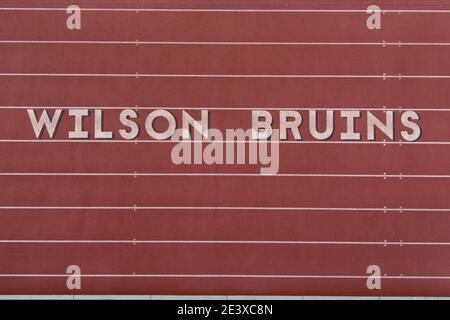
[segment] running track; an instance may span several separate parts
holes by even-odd
[[[367,1],[245,1],[76,1],[82,10],[82,31],[67,31],[65,8],[74,2],[58,1],[1,1],[0,19],[0,294],[265,295],[376,295],[446,296],[450,295],[450,4],[440,1],[376,2],[384,11],[381,31],[370,31],[365,28]],[[278,110],[318,108],[327,109],[370,109],[379,114],[390,108],[400,115],[403,109],[420,110],[423,135],[419,143],[384,142],[381,138],[375,143],[280,143],[280,175],[260,176],[255,166],[174,166],[170,158],[171,144],[137,140],[130,143],[96,142],[66,142],[70,121],[62,122],[56,142],[36,142],[25,109],[83,107],[104,109],[107,129],[116,130],[119,110],[129,106],[146,113],[161,107],[179,115],[182,108],[198,115],[198,109],[209,109],[216,128],[249,127],[250,108]],[[78,264],[82,270],[82,289],[76,292],[66,289],[66,267]],[[378,264],[382,270],[382,290],[367,290],[366,267]],[[349,77],[284,77],[288,75],[345,75]]]

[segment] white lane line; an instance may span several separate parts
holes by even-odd
[[[276,279],[367,279],[369,275],[292,275],[270,274],[82,274],[78,275],[72,275],[81,278],[253,278]],[[413,276],[401,275],[399,276],[372,276],[374,277],[389,280],[450,280],[450,276],[421,276],[423,275]],[[0,277],[5,278],[67,278],[69,274],[0,274]]]
[[[450,178],[450,175],[428,174],[356,174],[320,173],[315,174],[301,173],[288,173],[270,174],[248,173],[150,173],[128,172],[96,172],[98,173],[76,172],[0,172],[0,176],[63,176],[92,176],[96,177],[100,176],[127,177],[217,177],[296,177],[320,177],[343,178],[413,178],[411,179],[417,178],[446,179]]]
[[[247,78],[252,79],[256,78],[277,79],[380,79],[384,80],[391,79],[395,79],[399,80],[406,79],[450,79],[450,75],[419,75],[387,74],[358,75],[348,74],[263,74],[159,74],[141,73],[135,72],[137,73],[0,73],[0,77],[82,77],[87,78],[91,77],[110,78],[165,78],[206,78],[210,79],[217,78]]]
[[[215,241],[207,240],[0,240],[0,244],[134,244],[185,244],[189,245],[220,244],[258,245],[358,245],[371,246],[371,245],[380,246],[450,246],[450,242],[417,242],[389,241],[276,241],[256,240],[252,241],[236,240],[213,240]]]
[[[307,111],[328,111],[326,110],[336,111],[397,111],[401,112],[406,111],[437,112],[450,112],[450,108],[428,108],[420,107],[416,108],[414,107],[406,108],[382,107],[376,108],[338,107],[320,107],[316,108],[306,107],[266,107],[262,106],[258,107],[211,107],[207,106],[201,107],[194,107],[188,106],[184,107],[174,106],[161,106],[155,107],[135,106],[113,107],[109,106],[105,107],[97,106],[12,106],[0,105],[0,109],[11,110],[17,110],[38,109],[42,110],[49,109],[94,109],[111,110],[122,111],[123,109],[144,110],[157,110],[161,109],[168,110],[197,110],[220,111],[248,111],[257,110],[280,111],[292,110]]]
[[[412,142],[402,141],[283,141],[270,140],[268,141],[260,141],[254,140],[248,141],[218,140],[214,140],[215,143],[227,143],[231,144],[242,143],[248,144],[249,143],[260,143],[262,142],[284,144],[342,144],[346,145],[350,144],[377,145],[400,145],[404,146],[409,145],[450,145],[450,141],[416,141]],[[178,141],[168,140],[91,140],[93,139],[79,140],[37,139],[0,139],[0,143],[131,143],[135,144],[142,143],[210,143],[213,141],[203,140],[182,140]]]
[[[246,296],[228,295],[224,296],[210,295],[203,296],[199,295],[192,296],[172,295],[0,295],[0,300],[84,300],[166,300],[247,300],[344,300],[412,300],[450,300],[450,297],[440,296],[442,297],[430,296],[425,297],[415,296],[403,296],[399,297],[387,296],[272,296],[268,295],[264,296],[244,295]]]
[[[219,8],[215,9],[209,8],[143,8],[84,8],[82,6],[81,11],[102,12],[133,12],[137,13],[142,12],[181,12],[185,13],[194,12],[203,13],[201,12],[210,13],[367,13],[367,9],[239,9],[235,8],[233,9]],[[382,9],[380,13],[450,13],[450,10],[428,9]],[[1,7],[0,11],[66,11],[68,8],[48,7]]]
[[[405,208],[401,207],[395,208],[382,207],[374,208],[361,207],[357,208],[353,207],[274,207],[269,206],[265,207],[221,206],[140,206],[134,205],[136,206],[0,206],[0,211],[5,210],[101,210],[122,210],[145,211],[149,211],[153,210],[158,211],[162,210],[173,211],[193,210],[210,211],[282,211],[293,212],[298,211],[315,212],[373,212],[382,213],[395,212],[400,213],[409,212],[448,213],[450,212],[450,208]]]
[[[106,40],[0,40],[0,44],[69,44],[78,45],[82,44],[89,45],[164,45],[211,46],[215,45],[222,46],[384,46],[394,46],[398,47],[405,46],[450,46],[450,42],[403,42],[399,41],[395,42],[389,42],[385,41],[379,42],[300,42],[258,41],[142,41],[138,40],[130,41]]]

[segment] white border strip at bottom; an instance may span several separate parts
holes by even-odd
[[[182,296],[152,295],[0,295],[0,300],[222,300],[220,301],[227,300],[450,300],[450,297],[430,297],[384,296],[236,296]]]

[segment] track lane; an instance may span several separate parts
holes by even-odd
[[[45,177],[10,177],[2,176],[0,180],[1,184],[9,187],[1,192],[0,205],[4,207],[14,206],[72,207],[131,207],[135,205],[139,207],[236,207],[327,208],[389,208],[424,208],[425,213],[430,208],[449,210],[450,206],[446,196],[450,187],[447,180],[427,180],[426,184],[404,179],[387,180],[379,179],[357,180],[350,178],[308,178],[296,179],[272,177],[261,178],[245,177],[238,179],[231,177],[220,177],[220,185],[218,177],[157,177],[145,178],[123,177]],[[242,210],[234,210],[237,215]],[[196,187],[202,185],[201,191]]]

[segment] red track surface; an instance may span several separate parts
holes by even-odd
[[[381,31],[370,31],[365,27],[366,13],[258,12],[204,12],[82,11],[82,31],[67,31],[65,11],[0,11],[0,294],[84,294],[209,295],[393,295],[442,296],[450,294],[450,144],[280,144],[280,176],[236,176],[216,175],[260,173],[258,165],[220,166],[175,166],[170,160],[171,143],[88,143],[72,142],[38,143],[19,140],[36,140],[25,107],[68,108],[72,105],[105,108],[105,128],[118,134],[118,111],[130,106],[140,109],[142,126],[148,108],[183,108],[198,116],[198,107],[211,110],[211,125],[216,128],[251,128],[250,108],[331,108],[380,109],[374,113],[382,116],[383,107],[394,108],[398,117],[402,109],[421,110],[422,143],[450,142],[450,79],[347,79],[79,77],[42,76],[37,74],[207,74],[406,75],[450,76],[450,13],[385,13]],[[82,8],[253,9],[314,9],[365,10],[369,1],[289,1],[269,2],[171,1],[110,1],[77,1]],[[164,44],[10,43],[17,40],[28,41],[301,42],[338,42],[342,45]],[[450,6],[441,2],[377,1],[383,9],[450,10]],[[1,8],[66,8],[68,1],[1,1]],[[72,292],[66,288],[66,267],[78,264],[82,270],[82,290]],[[366,289],[367,266],[380,265],[383,277],[381,290]],[[55,139],[65,140],[74,123],[65,115]],[[404,43],[438,43],[447,45],[410,46]],[[346,122],[336,120],[336,132],[341,132]],[[163,173],[198,174],[191,176],[168,176]],[[27,73],[35,76],[9,76],[5,73]],[[85,127],[93,132],[93,119],[88,119]],[[363,120],[356,128],[364,133],[366,128]],[[289,176],[285,174],[316,174],[320,176]],[[377,45],[355,45],[359,42],[381,43]],[[383,41],[404,44],[382,46]],[[305,127],[304,139],[311,140]],[[178,120],[182,111],[174,110]]]

